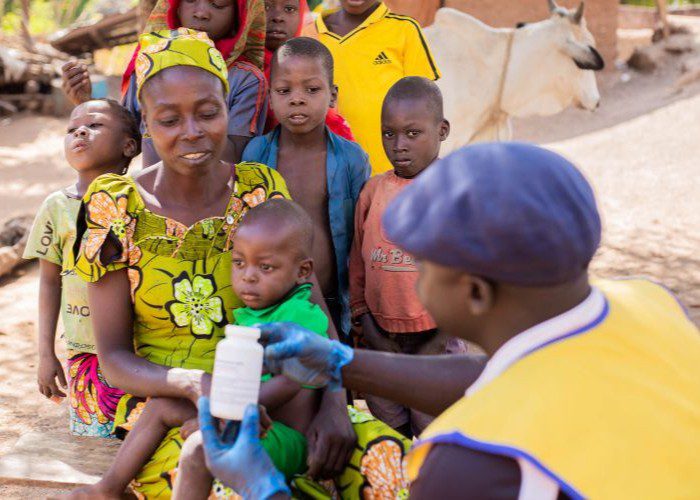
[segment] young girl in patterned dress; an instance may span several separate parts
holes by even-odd
[[[64,142],[66,159],[79,176],[75,183],[48,196],[40,208],[32,229],[24,255],[25,259],[39,258],[40,264],[38,385],[40,393],[58,403],[68,394],[71,432],[76,435],[102,437],[110,437],[117,404],[123,393],[105,381],[98,362],[87,299],[87,285],[72,272],[61,273],[70,268],[76,231],[76,221],[80,207],[80,201],[90,183],[97,177],[105,173],[124,174],[134,156],[139,153],[140,135],[135,121],[128,111],[113,100],[91,100],[75,108],[71,115]],[[69,355],[67,365],[68,381],[55,352],[55,334],[60,310],[65,332],[64,336]]]

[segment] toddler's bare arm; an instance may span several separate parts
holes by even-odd
[[[283,376],[277,376],[263,383],[262,382],[259,399],[259,403],[264,406],[267,410],[271,412],[282,406],[292,400],[302,389],[301,385]]]

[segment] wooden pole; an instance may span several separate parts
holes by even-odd
[[[661,25],[662,33],[664,39],[669,37],[670,33],[670,28],[668,18],[667,0],[657,0],[657,11]]]
[[[158,0],[139,0],[139,32],[143,31],[145,27],[149,17],[155,6]]]
[[[25,50],[33,53],[35,50],[34,43],[29,30],[30,4],[30,0],[22,0],[21,5],[21,18],[20,22],[21,26],[21,32],[22,40]]]

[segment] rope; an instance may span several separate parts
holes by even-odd
[[[511,29],[508,34],[506,50],[499,82],[497,95],[489,117],[486,122],[482,125],[472,137],[483,131],[484,129],[494,123],[496,127],[496,139],[500,141],[499,126],[502,116],[505,114],[501,108],[504,89],[506,79],[511,56],[513,42],[515,33],[515,29]]]

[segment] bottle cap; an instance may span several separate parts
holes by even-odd
[[[253,340],[257,340],[260,338],[261,332],[259,328],[252,327],[248,327],[236,325],[227,325],[225,328],[225,335],[227,339],[234,336],[240,336],[252,339]]]

